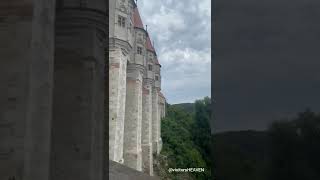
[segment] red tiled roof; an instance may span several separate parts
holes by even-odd
[[[151,42],[149,35],[147,37],[146,45],[147,49],[153,52],[155,52],[155,50]]]
[[[137,7],[134,8],[133,17],[133,21],[134,27],[144,29],[143,22],[142,23],[141,17],[139,11]],[[152,52],[156,53],[156,52],[152,44],[149,36],[147,36],[146,46],[148,50],[152,51]],[[158,59],[156,58],[155,64],[156,62],[156,64],[162,66],[159,63]]]
[[[144,29],[144,28],[140,15],[139,11],[137,7],[134,8],[133,17],[133,21],[134,27],[135,27],[139,28]]]

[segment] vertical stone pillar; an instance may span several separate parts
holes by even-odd
[[[27,1],[11,0],[0,0],[0,7],[0,80],[1,84],[0,89],[0,179],[33,180],[38,179],[45,180],[49,180],[50,135],[52,94],[52,87],[54,40],[54,0],[31,0]]]
[[[87,7],[79,8],[75,1],[65,1],[61,8],[57,10],[56,31],[55,72],[54,70],[54,87],[52,143],[51,170],[51,180],[103,180],[104,142],[104,92],[104,73],[105,59],[104,54],[107,24],[106,8],[106,1],[102,0],[95,0],[82,4]],[[68,7],[63,7],[63,5],[68,5]]]
[[[113,48],[110,47],[109,50],[109,159],[123,164],[123,144],[124,124],[126,92],[126,82],[127,58],[122,49],[117,47]]]
[[[160,152],[159,145],[159,135],[160,137],[159,131],[160,133],[159,126],[159,97],[158,88],[154,87],[153,86],[152,95],[152,117],[152,134],[153,148],[153,152],[157,154],[161,153]]]
[[[142,172],[142,159],[141,138],[141,134],[142,112],[142,88],[143,66],[135,64],[129,64],[127,68],[127,87],[125,116],[124,135],[124,164],[127,166]]]
[[[161,152],[162,146],[161,129],[161,118],[162,120],[161,115],[161,111],[162,107],[160,102],[162,101],[162,97],[160,95],[160,90],[158,90],[159,98],[159,103],[158,107],[159,109],[158,120],[157,124],[158,122],[158,142],[159,140],[157,152],[159,154]]]
[[[143,172],[147,173],[152,176],[153,174],[153,169],[152,140],[152,92],[153,80],[151,79],[144,79],[143,94],[143,100],[142,121],[142,154]]]
[[[162,117],[163,119],[165,115],[164,114],[165,108],[164,110],[165,102],[165,98],[161,92],[159,90],[159,112],[160,110],[159,116],[159,120],[158,125],[159,123],[159,130],[158,128],[159,134],[158,132],[159,146],[159,152],[161,151],[162,147],[161,129],[161,123]]]

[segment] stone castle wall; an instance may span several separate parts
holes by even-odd
[[[72,179],[83,180],[102,180],[108,178],[105,167],[107,162],[105,140],[105,123],[109,123],[109,159],[152,175],[152,168],[153,134],[157,132],[155,140],[159,140],[159,116],[154,120],[152,113],[159,102],[153,102],[155,89],[158,94],[161,87],[155,88],[155,82],[153,78],[153,71],[146,69],[148,62],[153,66],[160,66],[153,63],[156,56],[155,51],[144,45],[148,40],[147,32],[142,28],[135,27],[132,20],[136,5],[133,0],[24,0],[0,0],[0,7],[0,81],[2,85],[0,89],[0,180],[50,180]],[[106,122],[104,114],[105,110],[105,60],[109,61],[109,122]],[[124,26],[118,26],[118,15],[124,17]],[[109,31],[109,47],[106,43],[107,38],[108,17],[110,22]],[[138,46],[142,49],[140,55],[135,55]],[[146,62],[146,53],[153,57]],[[109,49],[109,57],[105,57],[105,50]],[[142,36],[135,36],[138,30]],[[108,5],[110,11],[107,15]]]
[[[0,0],[0,54],[2,58],[0,62],[0,80],[3,85],[0,90],[0,180],[57,180],[66,179],[89,180],[102,180],[107,178],[104,174],[104,166],[106,159],[104,143],[105,135],[104,103],[105,91],[104,85],[105,47],[105,42],[107,38],[107,0],[92,0],[88,1],[76,0]]]
[[[151,43],[150,36],[144,27],[137,7],[133,0],[110,0],[109,5],[110,9],[109,14],[110,25],[109,23],[109,49],[113,49],[109,55],[110,84],[109,89],[109,103],[110,107],[109,130],[109,148],[110,160],[123,164],[131,168],[153,175],[153,154],[159,154],[162,146],[160,121],[165,115],[165,99],[161,92],[161,66],[158,61],[156,52]],[[124,88],[127,94],[120,96],[120,95]],[[122,64],[127,64],[125,68],[121,68]],[[120,80],[126,78],[126,81]]]

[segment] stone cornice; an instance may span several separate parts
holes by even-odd
[[[141,74],[144,74],[144,71],[145,67],[143,65],[131,63],[127,66],[127,71],[137,71],[137,70],[141,72]]]
[[[125,54],[129,54],[130,50],[131,52],[132,47],[128,41],[126,41],[113,37],[111,38],[109,38],[109,47],[118,47],[122,49],[123,49]]]
[[[149,85],[154,86],[154,82],[155,83],[154,79],[148,78],[143,78],[143,80],[144,84],[148,84]]]
[[[148,33],[144,28],[134,27],[135,30],[140,30],[143,31],[147,36]]]

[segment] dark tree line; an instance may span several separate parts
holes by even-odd
[[[279,121],[273,123],[268,131],[270,138],[270,151],[271,161],[268,169],[269,179],[278,180],[288,179],[293,180],[311,180],[320,179],[320,115],[308,110],[299,114],[297,118],[291,121]]]
[[[214,135],[213,161],[214,175],[216,180],[231,180],[235,179],[240,180],[315,180],[320,179],[320,115],[308,110],[304,112],[299,113],[297,117],[292,119],[282,120],[273,122],[266,131],[249,131],[227,132]]]

